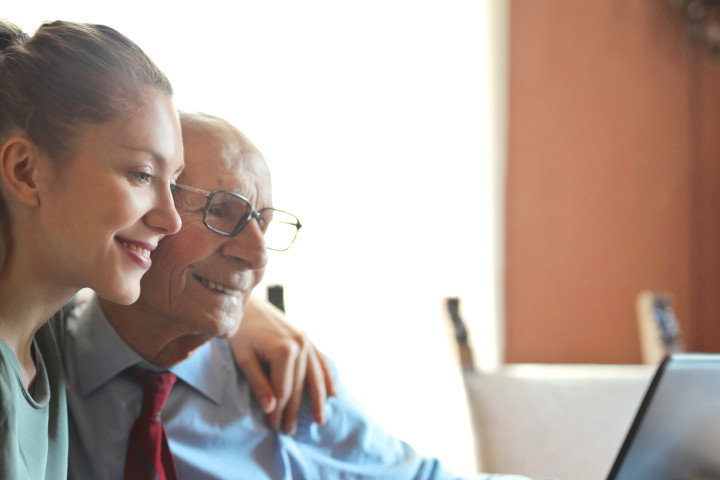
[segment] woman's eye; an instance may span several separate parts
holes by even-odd
[[[152,179],[153,177],[154,176],[146,172],[132,172],[132,175],[141,183],[149,183]]]

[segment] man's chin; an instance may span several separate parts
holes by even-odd
[[[224,339],[232,337],[238,330],[241,322],[241,318],[234,318],[225,314],[221,314],[213,317],[208,317],[208,322],[204,331],[213,337],[218,338],[224,338]]]
[[[239,329],[239,324],[236,328],[220,330],[215,336],[215,338],[223,339],[227,339],[230,338],[236,334]]]

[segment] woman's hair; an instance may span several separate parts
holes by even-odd
[[[142,106],[142,91],[149,87],[172,97],[171,83],[152,61],[134,42],[108,26],[60,21],[43,23],[31,37],[12,23],[0,19],[0,148],[11,136],[22,135],[28,138],[59,165],[71,155],[84,126],[106,122],[120,115],[126,115]],[[7,206],[0,195],[0,271],[9,250],[9,227]]]

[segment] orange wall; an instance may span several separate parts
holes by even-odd
[[[509,128],[506,203],[506,362],[587,362],[632,363],[640,361],[635,305],[636,294],[644,288],[674,293],[677,312],[689,350],[720,351],[720,304],[714,291],[720,289],[720,59],[712,60],[704,49],[691,47],[682,20],[665,0],[597,0],[578,2],[563,0],[510,0]]]

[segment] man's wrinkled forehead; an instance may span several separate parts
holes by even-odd
[[[261,154],[242,134],[230,126],[221,125],[183,125],[183,140],[185,147],[185,159],[186,167],[177,182],[210,191],[221,189],[228,190],[245,195],[251,202],[269,203],[271,194],[269,170]]]

